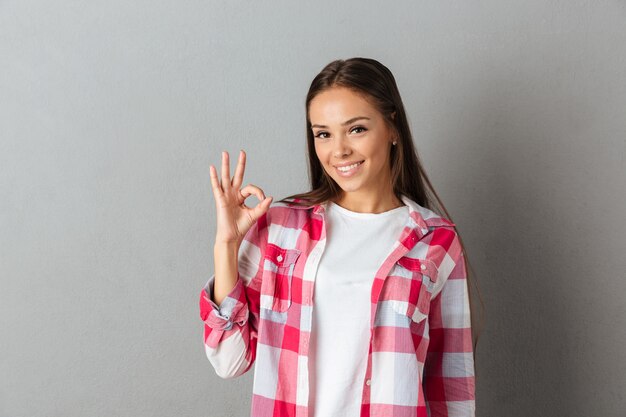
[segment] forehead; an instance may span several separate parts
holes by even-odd
[[[312,99],[309,105],[309,117],[312,124],[321,123],[341,123],[353,116],[365,116],[373,118],[378,115],[376,108],[361,94],[344,87],[333,87],[320,93]]]

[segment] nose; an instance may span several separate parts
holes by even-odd
[[[335,142],[333,150],[333,156],[336,158],[340,158],[351,154],[351,152],[348,145],[342,136],[337,136]]]

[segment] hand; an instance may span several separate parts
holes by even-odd
[[[221,184],[218,179],[215,167],[210,164],[210,173],[213,192],[216,204],[217,220],[217,228],[216,243],[235,244],[239,245],[248,231],[254,224],[270,207],[272,197],[265,197],[263,190],[256,186],[249,184],[240,190],[244,175],[246,156],[245,152],[241,149],[235,174],[231,181],[229,169],[229,157],[228,152],[222,151]],[[258,205],[252,208],[248,207],[243,203],[252,193],[261,201]]]

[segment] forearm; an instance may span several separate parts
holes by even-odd
[[[219,307],[227,295],[232,291],[236,283],[238,275],[238,260],[239,244],[235,243],[226,243],[216,242],[214,246],[214,268],[215,272],[214,295],[214,301]]]

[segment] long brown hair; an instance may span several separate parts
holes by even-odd
[[[306,117],[307,153],[309,161],[309,177],[311,184],[310,191],[289,196],[278,201],[290,204],[312,206],[329,200],[334,201],[342,192],[341,188],[325,171],[316,155],[313,133],[309,116],[309,106],[312,99],[321,92],[333,87],[346,87],[366,98],[382,115],[394,134],[398,145],[390,147],[390,162],[393,191],[396,196],[405,195],[423,207],[430,209],[453,222],[452,218],[434,189],[418,157],[400,94],[391,71],[381,63],[373,59],[358,57],[332,61],[313,79],[306,97]],[[475,325],[477,321],[473,313],[475,304],[472,300],[473,291],[470,282],[475,284],[481,307],[481,323],[484,309],[484,303],[474,279],[469,277],[475,275],[469,263],[466,248],[457,229],[464,256],[470,302],[473,347],[475,356],[479,332]],[[301,201],[291,201],[297,199]]]

